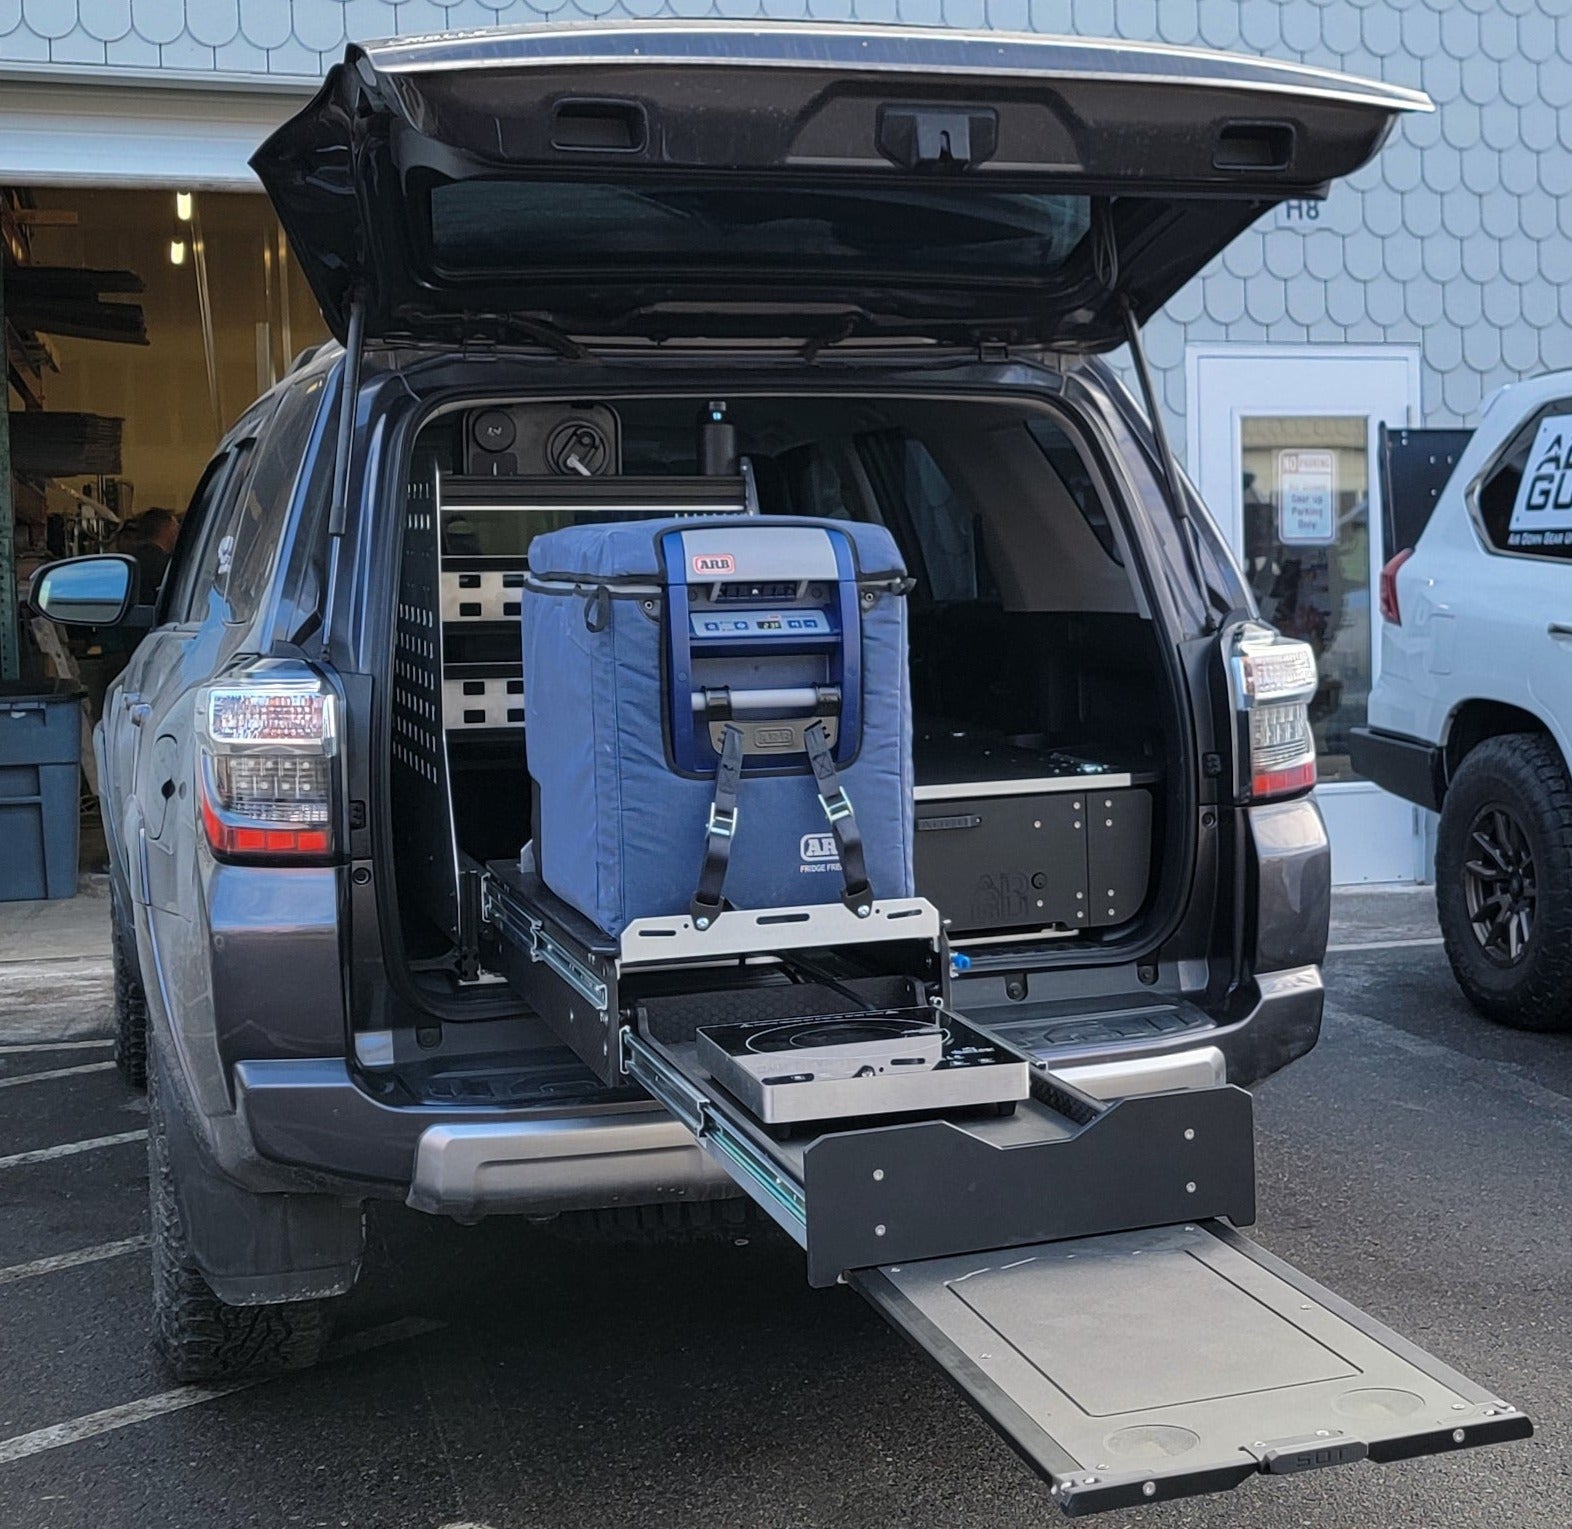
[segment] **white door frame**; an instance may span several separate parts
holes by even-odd
[[[1243,418],[1251,414],[1368,417],[1367,455],[1370,509],[1369,562],[1373,683],[1380,668],[1379,625],[1375,608],[1382,557],[1382,533],[1385,511],[1380,499],[1377,427],[1381,421],[1393,426],[1414,425],[1420,420],[1421,349],[1414,345],[1257,345],[1195,344],[1186,348],[1186,443],[1189,471],[1237,555],[1242,555],[1243,513],[1237,466],[1241,456]],[[1334,876],[1344,883],[1388,879],[1419,882],[1428,876],[1427,844],[1421,813],[1365,781],[1323,783],[1316,791],[1332,832]],[[1259,407],[1232,407],[1224,419],[1204,405],[1203,371],[1216,364],[1290,366],[1296,370],[1262,391]],[[1403,411],[1377,406],[1357,385],[1340,389],[1325,380],[1335,366],[1352,383],[1359,375],[1348,370],[1375,363],[1395,369],[1374,392],[1407,396]],[[1366,837],[1375,842],[1399,832],[1405,814],[1412,853],[1378,856],[1390,869],[1376,874],[1360,864],[1349,840]],[[1345,841],[1344,855],[1338,856],[1339,829]],[[1219,464],[1226,464],[1226,476],[1218,479]]]

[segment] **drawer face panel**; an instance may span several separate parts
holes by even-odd
[[[1140,789],[1088,792],[1087,847],[1089,923],[1106,926],[1125,921],[1137,914],[1146,895],[1151,854],[1152,808],[1150,793]]]
[[[1072,930],[1116,925],[1134,916],[1145,897],[1150,859],[1151,799],[1142,788],[1089,788],[1079,784],[1077,789],[1007,795],[966,795],[962,785],[954,797],[937,798],[926,794],[916,805],[915,869],[918,892],[937,904],[951,933],[1050,927]]]

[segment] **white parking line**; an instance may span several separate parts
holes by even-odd
[[[112,1047],[114,1043],[112,1039],[73,1040],[0,1045],[0,1055],[17,1055],[61,1050],[100,1049]]]
[[[148,1248],[149,1237],[142,1235],[67,1252],[0,1269],[0,1285],[117,1257]]]
[[[0,1157],[0,1169],[24,1166],[99,1149],[145,1140],[148,1132],[143,1129],[61,1144]]]
[[[51,1450],[131,1426],[168,1413],[197,1406],[265,1383],[280,1376],[204,1385],[186,1385],[0,1441],[0,1466]],[[421,1318],[407,1318],[351,1335],[331,1346],[323,1360],[328,1363],[393,1343],[414,1339],[445,1326],[442,1322]]]
[[[1357,952],[1404,949],[1444,945],[1443,937],[1434,936],[1362,943],[1329,944],[1327,948],[1327,954],[1353,953]]]
[[[111,954],[94,955],[85,953],[73,955],[40,955],[0,959],[0,970],[17,968],[35,965],[64,966],[98,964],[109,966],[113,959]]]
[[[53,1080],[114,1069],[116,1064],[111,1060],[105,1060],[0,1079],[0,1089],[14,1087],[36,1082]]]

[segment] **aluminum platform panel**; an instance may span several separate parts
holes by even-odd
[[[1528,1436],[1533,1426],[1522,1414],[1218,1222],[1189,1224],[857,1271],[847,1278],[900,1332],[931,1357],[1028,1462],[1051,1482],[1061,1508],[1072,1516],[1235,1487],[1252,1474],[1286,1474],[1368,1459],[1387,1461]]]

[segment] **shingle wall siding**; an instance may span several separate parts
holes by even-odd
[[[600,16],[771,17],[1030,30],[1155,40],[1294,58],[1425,89],[1438,103],[1436,115],[1404,120],[1377,163],[1334,192],[1315,220],[1288,225],[1279,213],[1240,239],[1149,326],[1149,345],[1176,428],[1184,408],[1186,342],[1419,343],[1424,357],[1423,414],[1427,424],[1469,423],[1488,389],[1535,371],[1572,364],[1572,0],[972,0],[413,0],[0,0],[0,65],[147,79],[149,72],[234,79],[235,83],[318,79],[349,39]]]

